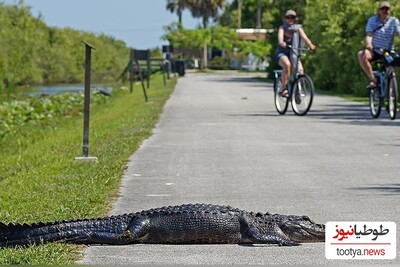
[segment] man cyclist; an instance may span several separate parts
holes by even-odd
[[[382,1],[378,6],[378,11],[377,15],[371,16],[368,20],[366,27],[366,33],[365,40],[366,48],[358,51],[358,60],[361,67],[369,79],[369,83],[366,89],[373,89],[377,87],[371,64],[371,62],[382,58],[384,50],[394,50],[394,36],[396,33],[400,35],[400,25],[399,21],[396,17],[390,16],[390,3],[386,1]]]

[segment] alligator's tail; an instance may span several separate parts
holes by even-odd
[[[98,243],[109,244],[124,244],[123,235],[132,217],[129,213],[125,215],[115,216],[93,219],[87,219],[68,221],[59,221],[46,223],[22,224],[5,224],[0,222],[0,247],[24,246],[34,244],[38,244],[50,242],[60,242],[80,244],[94,244]]]

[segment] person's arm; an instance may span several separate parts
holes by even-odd
[[[367,33],[365,38],[366,48],[367,49],[371,51],[373,51],[372,40],[372,35],[371,33]]]
[[[399,19],[397,19],[395,20],[396,30],[397,34],[400,36],[400,23]]]
[[[299,32],[300,36],[305,42],[309,47],[312,50],[314,50],[316,47],[311,41],[306,34],[303,29],[304,28],[299,28]]]
[[[284,43],[284,29],[281,27],[279,27],[278,32],[278,45],[283,48],[285,48],[287,44],[286,43],[285,41]]]
[[[376,23],[374,23],[378,20],[377,16],[373,16],[368,19],[365,30],[365,45],[367,50],[373,51],[372,41],[373,37],[374,29]]]

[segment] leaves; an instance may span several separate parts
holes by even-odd
[[[177,47],[185,47],[200,50],[205,44],[209,47],[216,47],[220,49],[225,49],[229,53],[235,49],[237,53],[244,54],[252,53],[257,56],[263,57],[269,54],[272,46],[264,41],[249,42],[238,39],[237,35],[234,29],[218,25],[204,29],[204,28],[192,30],[183,28],[181,25],[173,24],[166,29],[170,31],[164,37],[169,40]]]
[[[33,17],[30,12],[30,7],[23,5],[23,1],[16,5],[7,5],[0,2],[0,95],[6,91],[10,94],[15,86],[43,83],[71,83],[82,82],[84,78],[84,49],[83,40],[87,41],[96,47],[92,59],[92,80],[99,82],[113,81],[120,73],[129,59],[129,49],[125,43],[110,36],[79,31],[67,28],[63,29],[48,26],[39,18]]]
[[[343,91],[361,95],[366,94],[365,86],[366,78],[359,66],[356,55],[357,51],[364,47],[365,26],[369,16],[373,15],[376,7],[374,3],[366,0],[353,1],[349,0],[338,1],[330,0],[315,0],[305,8],[306,17],[304,24],[308,34],[318,48],[315,53],[310,55],[305,65],[307,72],[311,73],[317,87],[327,90]]]
[[[18,138],[21,132],[18,130],[30,124],[46,124],[54,118],[75,114],[81,111],[83,107],[83,93],[66,93],[57,95],[45,96],[38,98],[33,97],[26,100],[14,101],[0,105],[0,139],[13,134],[14,138]],[[92,94],[91,101],[94,104],[104,102],[106,98],[104,96],[97,94]]]

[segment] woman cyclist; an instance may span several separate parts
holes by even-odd
[[[316,47],[311,41],[303,30],[302,25],[296,23],[296,12],[292,10],[286,10],[284,17],[284,24],[279,27],[278,32],[278,46],[275,57],[278,63],[282,68],[281,82],[282,84],[282,97],[289,97],[288,84],[291,70],[293,69],[296,63],[297,58],[292,55],[290,46],[294,49],[300,47],[301,40],[305,42],[311,50],[314,50]],[[303,73],[303,68],[300,61],[299,68],[301,73]]]

